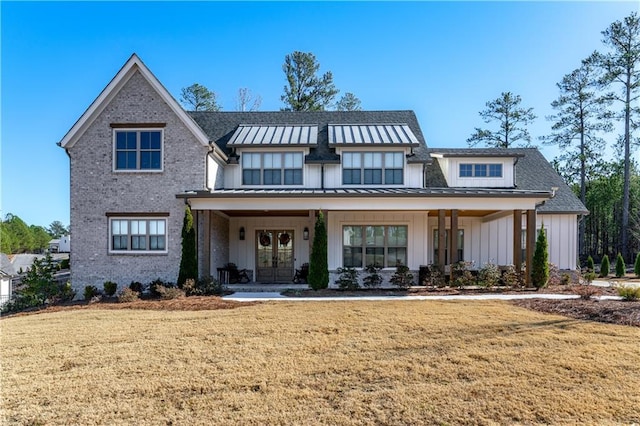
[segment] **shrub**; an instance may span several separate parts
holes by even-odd
[[[517,271],[514,265],[508,265],[502,277],[502,281],[505,286],[513,288],[520,287],[524,285],[523,273]]]
[[[435,287],[444,287],[446,284],[446,278],[440,269],[439,265],[433,264],[429,266],[430,273],[428,278],[429,284]]]
[[[582,277],[588,286],[589,285],[593,282],[592,281],[596,278],[596,276],[595,272],[586,272]]]
[[[106,281],[103,283],[104,293],[105,295],[109,297],[114,296],[117,290],[117,283],[110,281]]]
[[[124,303],[139,300],[139,292],[134,291],[130,288],[124,288],[120,293],[118,296],[118,302]]]
[[[340,289],[347,290],[356,290],[360,288],[358,280],[358,271],[354,268],[348,267],[343,268],[338,268],[337,271],[340,275],[336,282]]]
[[[180,298],[185,296],[185,291],[179,288],[173,287],[166,287],[161,285],[157,285],[155,290],[162,299],[167,300]]]
[[[59,291],[59,287],[54,278],[56,267],[50,254],[47,254],[45,258],[41,259],[35,259],[32,266],[21,279],[23,286],[21,292],[31,304],[34,300],[38,301],[41,306],[48,302],[52,303],[56,295]]]
[[[609,256],[605,254],[602,260],[600,270],[600,277],[606,277],[609,275],[610,271],[610,262],[608,257]]]
[[[462,261],[460,261],[453,265],[452,264],[454,280],[452,284],[458,287],[462,287],[476,285],[477,283],[476,276],[475,278],[469,269],[469,266],[472,264]]]
[[[174,284],[170,283],[165,283],[162,279],[158,278],[156,280],[152,281],[149,285],[149,291],[152,296],[156,297],[160,297],[161,293],[158,291],[158,287],[163,286],[161,287],[169,288],[174,287]]]
[[[640,277],[640,252],[639,252],[636,257],[634,265],[634,273],[636,277]]]
[[[177,282],[179,286],[183,285],[187,279],[191,278],[195,280],[198,275],[196,240],[196,234],[193,225],[193,217],[189,205],[186,205],[182,231],[182,251],[178,278]]]
[[[210,276],[200,278],[199,280],[187,279],[183,285],[183,289],[185,292],[186,296],[202,296],[223,295],[227,288],[222,283]]]
[[[311,288],[315,290],[323,289],[328,287],[329,279],[327,252],[327,233],[324,218],[322,211],[319,211],[314,230],[314,236],[311,253],[308,278],[307,280]]]
[[[533,258],[532,271],[531,277],[534,286],[538,289],[542,288],[546,286],[549,278],[549,262],[548,247],[545,229],[543,223],[541,230],[539,231]]]
[[[629,286],[621,285],[616,288],[617,293],[623,300],[628,301],[636,301],[640,299],[640,287]]]
[[[413,275],[407,266],[400,263],[397,263],[396,271],[390,279],[390,283],[401,289],[408,289],[413,283]]]
[[[579,295],[582,300],[590,300],[593,296],[597,295],[601,292],[600,291],[597,287],[590,285],[577,285],[574,291]]]
[[[70,282],[66,282],[66,283],[59,285],[59,289],[58,293],[54,297],[55,303],[62,302],[70,301],[74,299],[76,295],[76,293],[73,289]]]
[[[96,286],[91,285],[87,285],[84,289],[84,299],[86,300],[90,300],[95,296],[100,295],[99,291]]]
[[[376,288],[380,286],[383,282],[383,278],[380,274],[381,267],[376,265],[372,264],[366,267],[364,271],[368,274],[363,278],[363,285],[368,288]]]
[[[570,284],[571,282],[571,275],[565,272],[565,273],[562,274],[561,279],[561,285],[563,285],[565,286]]]
[[[617,256],[616,260],[615,273],[616,277],[619,278],[624,277],[626,273],[626,265],[624,259],[621,254],[622,253],[618,253]]]
[[[5,303],[2,307],[1,312],[6,313],[18,312],[29,308],[36,307],[41,305],[41,301],[33,296],[34,295],[17,294],[13,299]]]
[[[69,269],[70,267],[70,261],[67,257],[66,259],[62,259],[60,262],[59,267],[61,270],[65,269]]]
[[[501,277],[501,272],[497,265],[489,262],[482,267],[479,272],[479,282],[481,286],[488,287],[494,287],[498,285]]]
[[[586,267],[588,271],[593,272],[595,271],[595,266],[594,261],[591,255],[589,255],[587,259],[587,265]]]
[[[132,281],[129,286],[129,289],[139,294],[143,292],[144,288],[142,287],[144,287],[142,283],[136,281]]]

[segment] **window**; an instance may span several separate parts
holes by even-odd
[[[162,142],[163,132],[160,130],[117,130],[114,132],[115,144],[115,170],[162,170]]]
[[[166,219],[112,218],[110,221],[110,251],[115,252],[166,252]]]
[[[458,253],[458,261],[464,261],[464,229],[458,229],[457,247]],[[434,255],[433,259],[434,263],[438,262],[439,251],[438,230],[437,228],[433,230],[433,239]],[[445,235],[445,264],[450,264],[449,253],[449,243],[451,235],[451,230],[447,228]]]
[[[242,177],[244,185],[302,185],[303,181],[303,153],[246,153],[242,155]]]
[[[404,160],[402,152],[392,152],[388,153],[376,152],[357,153],[349,152],[342,153],[343,177],[343,184],[347,185],[358,184],[372,185],[379,184],[391,185],[403,183],[403,172]]]
[[[503,176],[503,169],[502,164],[491,163],[493,164],[459,164],[459,177],[499,177],[499,178]]]
[[[394,267],[399,263],[407,266],[408,227],[403,225],[393,225],[359,226],[343,226],[343,267],[349,267],[362,268],[372,264],[381,267]]]

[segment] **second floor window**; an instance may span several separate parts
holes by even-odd
[[[157,171],[162,169],[162,131],[158,130],[117,130],[115,133],[115,170],[152,170]]]
[[[367,185],[383,184],[386,185],[403,184],[403,170],[404,160],[402,152],[393,152],[389,153],[375,152],[368,152],[360,153],[346,152],[342,154],[343,162],[343,184],[348,185],[354,184],[358,185],[362,184]]]
[[[496,163],[491,164],[460,164],[459,169],[459,177],[502,177],[503,173],[502,164]]]
[[[243,185],[302,185],[303,181],[303,153],[246,153],[242,155],[242,179]]]

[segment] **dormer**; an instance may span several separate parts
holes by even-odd
[[[437,160],[449,187],[514,188],[518,185],[515,179],[515,167],[519,158],[523,157],[523,154],[503,149],[451,149],[441,150],[433,149],[430,154],[432,158]]]

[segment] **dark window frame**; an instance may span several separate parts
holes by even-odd
[[[162,172],[164,163],[163,161],[164,153],[164,129],[156,128],[122,128],[118,127],[113,129],[113,171],[118,173],[127,172]]]

